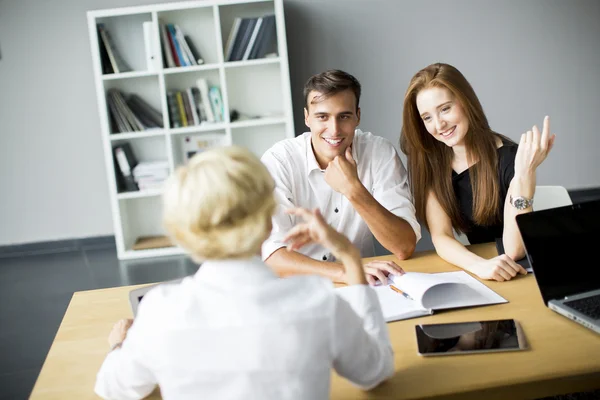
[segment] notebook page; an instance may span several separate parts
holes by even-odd
[[[384,318],[386,322],[412,318],[431,314],[432,310],[425,309],[421,308],[417,302],[406,298],[393,290],[387,285],[381,285],[372,287],[375,291],[379,300]]]
[[[484,305],[504,303],[509,302],[479,281],[463,271],[453,272],[437,273],[437,278],[445,283],[431,287],[426,293],[422,299],[423,304],[434,309],[444,309]]]
[[[400,276],[390,276],[391,280],[393,280],[393,284],[403,291],[410,295],[422,308],[430,308],[423,305],[422,299],[426,291],[432,287],[445,282],[444,278],[439,276],[441,274],[411,272],[408,272]]]

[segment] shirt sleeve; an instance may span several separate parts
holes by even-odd
[[[409,223],[414,231],[418,242],[421,237],[421,228],[416,218],[416,212],[409,189],[407,172],[395,148],[388,141],[382,141],[375,151],[373,155],[379,162],[374,164],[373,179],[374,183],[372,193],[374,198],[385,208],[395,215],[403,219]]]
[[[144,355],[148,353],[144,349],[148,337],[143,332],[149,330],[142,328],[143,308],[147,305],[151,292],[144,296],[144,304],[141,303],[137,319],[129,330],[121,347],[110,352],[105,359],[97,375],[94,391],[99,396],[104,399],[134,400],[146,398],[155,388],[158,382],[149,367]]]
[[[354,285],[336,289],[332,336],[334,367],[337,373],[363,389],[369,390],[394,374],[394,358],[386,324],[375,292],[367,285]]]
[[[272,229],[271,234],[267,240],[263,243],[261,252],[263,261],[279,248],[286,247],[286,244],[283,239],[289,230],[294,226],[294,222],[291,216],[285,213],[285,210],[295,206],[292,190],[292,180],[291,175],[287,170],[283,161],[271,151],[267,151],[261,159],[269,171],[275,182],[275,199],[277,206],[272,219]]]

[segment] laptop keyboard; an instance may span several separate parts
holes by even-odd
[[[568,301],[562,303],[576,310],[585,315],[595,319],[600,319],[600,294],[597,295],[576,300]]]

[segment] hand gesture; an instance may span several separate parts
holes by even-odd
[[[550,133],[550,124],[549,117],[546,116],[543,123],[543,129],[541,134],[537,126],[533,126],[532,130],[522,134],[515,159],[515,176],[524,176],[531,175],[546,158],[553,146],[556,135]]]
[[[342,262],[344,281],[349,284],[367,284],[364,270],[361,263],[360,254],[357,248],[351,243],[347,237],[333,229],[331,226],[326,223],[318,209],[311,211],[301,208],[295,208],[286,211],[290,214],[302,217],[304,222],[297,225],[289,231],[284,239],[288,244],[288,250],[296,250],[309,243],[318,243],[327,248]]]
[[[381,261],[373,261],[365,265],[364,268],[366,274],[366,278],[369,284],[376,285],[377,281],[381,282],[381,284],[388,284],[387,280],[390,275],[395,275],[399,276],[405,273],[403,269],[394,262],[390,261]]]
[[[360,182],[358,178],[357,167],[355,160],[352,157],[351,148],[349,147],[345,150],[345,154],[336,156],[328,165],[325,171],[324,179],[331,188],[347,197],[348,197],[351,192]]]
[[[121,343],[126,339],[127,333],[129,329],[133,323],[133,319],[121,319],[114,325],[110,333],[108,339],[109,345],[112,349],[116,345]]]
[[[518,274],[526,275],[527,271],[508,256],[504,254],[488,260],[483,261],[474,265],[469,269],[478,276],[483,279],[501,281],[507,281],[513,278]]]
[[[294,226],[287,234],[283,240],[288,243],[287,250],[297,250],[310,243],[317,243],[329,249],[337,258],[341,258],[349,251],[354,250],[358,251],[349,240],[348,238],[335,230],[325,221],[318,209],[312,211],[302,208],[292,208],[285,211],[289,214],[301,217],[305,221]]]

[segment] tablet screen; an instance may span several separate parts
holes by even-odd
[[[525,348],[525,341],[521,329],[513,319],[469,322],[442,324],[425,324],[416,326],[416,331],[418,351],[421,355],[442,355],[499,351],[520,350]]]

